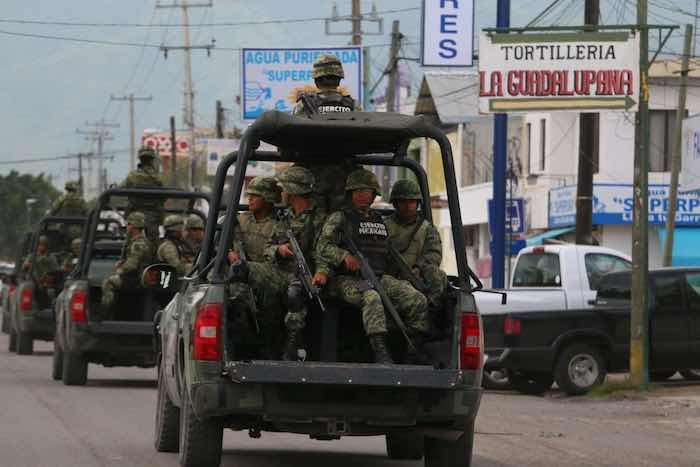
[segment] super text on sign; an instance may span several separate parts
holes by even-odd
[[[606,32],[602,33],[530,34],[496,34],[482,33],[480,38],[479,63],[479,105],[481,113],[527,112],[532,111],[635,111],[638,99],[639,85],[639,36],[628,32]]]

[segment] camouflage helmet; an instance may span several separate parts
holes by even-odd
[[[306,168],[299,166],[292,166],[283,170],[276,178],[282,188],[282,190],[290,194],[297,195],[302,195],[311,193],[313,191],[314,177],[312,173]]]
[[[72,192],[73,191],[78,191],[79,187],[79,183],[75,181],[67,181],[64,186],[65,190],[68,191]]]
[[[342,63],[336,55],[330,54],[321,54],[313,64],[313,74],[312,72],[313,79],[315,79],[327,76],[334,76],[340,78],[344,78],[344,72]]]
[[[393,186],[390,195],[390,201],[393,202],[397,200],[422,200],[422,195],[419,186],[415,181],[408,179],[403,179],[397,181]]]
[[[126,220],[127,224],[131,224],[135,227],[143,229],[145,226],[145,215],[141,212],[137,211],[130,213]]]
[[[183,228],[184,224],[182,217],[176,214],[171,214],[164,218],[163,226],[166,231],[180,230]]]
[[[139,161],[140,160],[146,159],[150,160],[154,159],[156,155],[154,149],[150,146],[143,146],[139,149],[138,154]]]
[[[247,194],[259,195],[271,204],[275,204],[281,202],[280,189],[276,181],[273,177],[255,177],[249,184],[247,188]]]
[[[186,222],[186,228],[189,229],[203,229],[205,228],[203,219],[199,216],[195,214],[190,214],[187,219]]]
[[[345,191],[351,191],[361,189],[371,189],[376,193],[380,193],[380,187],[376,176],[371,171],[361,168],[355,170],[348,175],[346,182]]]

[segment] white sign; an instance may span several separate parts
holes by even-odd
[[[696,115],[683,120],[683,136],[682,169],[680,175],[680,181],[683,191],[696,191],[700,190],[700,115]]]
[[[304,48],[296,49],[242,49],[242,89],[243,100],[242,111],[244,120],[253,120],[268,110],[291,111],[296,102],[297,91],[307,87],[313,87],[312,65],[319,55],[326,53],[337,55],[343,65],[345,76],[340,85],[347,89],[356,102],[362,103],[362,53],[360,47],[344,47],[317,49]]]
[[[207,151],[207,175],[213,176],[216,175],[218,166],[221,160],[231,153],[239,149],[240,140],[234,139],[206,139]],[[275,172],[275,167],[274,162],[258,161],[252,161],[248,163],[246,171],[246,177],[267,176],[274,176]],[[264,151],[276,151],[275,147],[261,141],[259,150]],[[235,164],[229,168],[228,174],[231,175]]]
[[[167,132],[144,132],[141,138],[141,145],[150,147],[157,150],[159,156],[164,157],[169,157],[172,155],[171,146],[171,133]],[[176,132],[176,151],[178,158],[188,155],[189,151],[190,143],[189,135],[178,135]]]
[[[596,32],[592,33],[503,34],[481,33],[479,44],[479,74],[480,78],[479,109],[481,113],[501,113],[543,111],[580,111],[587,112],[616,111],[636,112],[639,92],[639,35],[628,32]]]
[[[422,66],[458,67],[473,66],[474,47],[473,43],[474,33],[474,0],[423,0]]]

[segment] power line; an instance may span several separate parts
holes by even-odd
[[[51,157],[33,158],[28,159],[4,160],[0,161],[0,165],[16,164],[33,163],[61,160],[77,158],[77,154],[67,154],[67,155]],[[124,153],[128,153],[130,149],[120,149],[118,150],[104,151],[103,154],[104,156]]]

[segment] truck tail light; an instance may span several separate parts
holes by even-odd
[[[460,369],[476,370],[480,368],[482,363],[482,354],[481,331],[479,318],[477,313],[470,312],[462,313],[461,322],[460,357]]]
[[[506,317],[504,321],[504,334],[508,336],[519,336],[521,333],[521,320],[510,317]]]
[[[75,291],[72,296],[70,302],[70,308],[71,318],[72,322],[77,323],[82,323],[86,322],[86,307],[87,295],[86,291]]]
[[[33,305],[32,290],[29,288],[25,288],[21,290],[20,303],[20,309],[26,312],[32,310]]]
[[[194,327],[193,352],[193,358],[196,360],[217,361],[221,359],[222,351],[221,338],[221,321],[223,309],[223,304],[205,304],[198,310]]]

